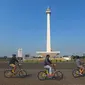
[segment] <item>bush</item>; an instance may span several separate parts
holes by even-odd
[[[67,60],[66,60],[67,62],[69,61]]]
[[[62,62],[62,60],[58,60],[61,62]]]
[[[55,61],[58,62],[58,60]]]

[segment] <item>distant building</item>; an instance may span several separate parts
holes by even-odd
[[[71,60],[71,56],[66,56],[68,55],[62,57],[64,58],[62,59],[67,60]]]
[[[83,56],[85,56],[85,53],[83,53]]]
[[[18,51],[18,57],[22,57],[22,48],[19,48]]]
[[[22,52],[22,48],[19,48],[18,51],[18,60],[22,60],[23,58]]]

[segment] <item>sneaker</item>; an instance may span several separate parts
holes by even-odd
[[[80,75],[83,75],[81,72]]]

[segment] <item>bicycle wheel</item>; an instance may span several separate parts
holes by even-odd
[[[74,69],[72,72],[73,77],[76,78],[80,77],[80,74],[79,69]]]
[[[11,70],[5,70],[4,73],[4,77],[8,78],[12,77],[12,73]]]
[[[24,70],[20,70],[19,72],[19,76],[22,77],[26,77],[27,76],[27,72]]]
[[[46,72],[45,71],[41,71],[37,73],[39,74],[37,76],[39,80],[45,80],[47,75],[46,76]]]
[[[63,79],[63,73],[60,71],[56,71],[54,74],[55,79],[59,80]]]

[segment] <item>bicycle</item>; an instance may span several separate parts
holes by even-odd
[[[85,71],[84,69],[82,75],[80,74],[80,70],[82,70],[78,67],[74,69],[73,68],[72,74],[74,78],[76,78],[81,77],[85,75]],[[82,65],[85,67],[85,64]]]
[[[51,77],[48,76],[49,72],[49,69],[45,69],[42,71],[38,72],[38,75],[37,76],[39,80],[43,80],[50,79],[60,80],[63,79],[63,73],[60,71],[56,70],[55,66],[53,66],[52,71],[53,76]]]
[[[8,78],[13,77],[18,75],[19,77],[23,77],[27,76],[27,72],[23,69],[21,69],[21,64],[17,64],[16,67],[16,69],[14,73],[12,71],[13,68],[11,67],[9,67],[9,69],[4,70],[4,77]]]

